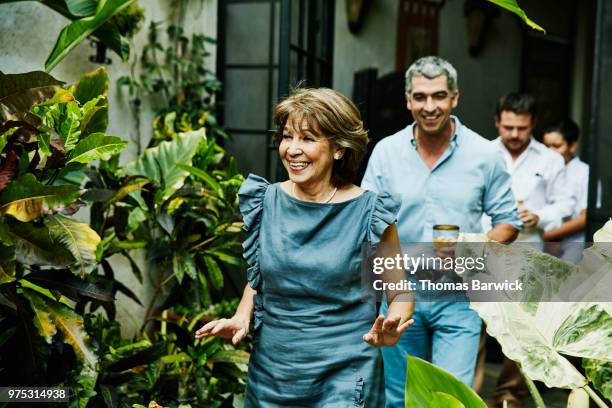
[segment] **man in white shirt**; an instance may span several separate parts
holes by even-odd
[[[556,124],[548,127],[543,132],[543,140],[546,145],[560,154],[564,158],[565,164],[567,185],[566,189],[572,191],[577,200],[571,218],[565,220],[560,227],[545,231],[544,241],[563,242],[563,259],[577,263],[581,259],[584,246],[577,243],[585,243],[586,215],[588,192],[589,166],[575,155],[578,147],[579,129],[576,123],[570,119],[566,119]]]
[[[543,242],[543,232],[559,227],[564,218],[572,215],[575,200],[571,192],[566,191],[565,164],[561,156],[533,138],[532,133],[535,120],[535,100],[530,96],[525,94],[511,93],[499,99],[496,111],[495,124],[500,136],[493,142],[502,150],[507,169],[512,179],[512,190],[519,207],[519,214],[524,228],[516,242]]]
[[[513,194],[516,198],[523,229],[515,242],[543,242],[544,231],[558,228],[565,217],[570,217],[574,209],[575,201],[573,194],[567,190],[564,158],[533,138],[532,132],[536,116],[535,99],[528,94],[510,93],[499,99],[496,109],[495,124],[500,136],[492,142],[502,151],[507,171],[511,174]],[[504,400],[508,401],[508,407],[522,407],[522,400],[528,391],[516,364],[512,361],[506,358],[498,380],[495,396],[500,407]]]

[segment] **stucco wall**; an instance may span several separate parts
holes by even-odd
[[[0,5],[0,71],[7,73],[18,73],[44,69],[44,63],[59,33],[69,20],[38,3],[32,2],[21,2]],[[109,125],[106,133],[119,136],[126,140],[131,140],[134,136],[134,120],[129,107],[127,89],[120,90],[116,84],[116,80],[123,75],[129,75],[130,69],[129,63],[123,63],[114,53],[110,52],[106,55],[112,59],[112,64],[106,66],[110,78],[109,101]],[[186,14],[184,29],[187,34],[198,32],[214,38],[217,32],[217,0],[192,1]],[[70,53],[51,73],[54,77],[72,84],[84,73],[96,69],[99,65],[89,62],[89,56],[95,54],[95,50],[86,40]],[[151,21],[170,22],[173,10],[171,2],[160,0],[139,0],[139,4],[145,9],[145,21],[133,40],[134,45],[131,50],[131,59],[141,55],[143,45],[147,43],[147,28]],[[140,326],[144,312],[136,303],[119,293],[117,315],[127,335]],[[145,305],[149,294],[146,286],[141,286],[133,276],[128,262],[121,256],[114,256],[111,261],[117,277],[137,294]],[[151,136],[151,126],[153,118],[149,101],[144,100],[141,122],[142,145],[145,146]],[[122,155],[123,163],[132,160],[136,153],[136,143],[130,143]],[[146,264],[143,252],[134,252],[133,255],[141,266],[146,280],[147,276]],[[215,70],[215,48],[209,44],[208,49],[212,53],[207,62],[208,68]],[[76,215],[83,220],[88,220],[89,216],[85,208]]]

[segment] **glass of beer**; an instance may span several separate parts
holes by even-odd
[[[458,239],[460,230],[459,226],[450,224],[438,224],[433,226],[433,244],[436,249],[440,249],[454,246]]]

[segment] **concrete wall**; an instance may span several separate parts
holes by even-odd
[[[356,36],[349,31],[348,26],[345,0],[336,0],[333,70],[333,87],[350,98],[353,93],[353,77],[354,73],[364,68],[377,68],[380,76],[394,70],[395,62],[395,52],[397,21],[397,2],[388,0],[373,1],[360,32]]]
[[[44,63],[61,30],[69,21],[62,16],[36,2],[20,2],[0,5],[2,16],[0,20],[0,71],[7,73],[18,73],[44,69]],[[110,79],[109,102],[109,125],[106,133],[119,136],[126,140],[132,140],[135,134],[134,127],[134,120],[129,107],[127,89],[120,90],[116,84],[117,78],[130,73],[130,64],[121,62],[119,57],[110,52],[106,55],[112,59],[112,64],[106,66]],[[187,12],[184,27],[187,34],[202,33],[211,37],[216,37],[217,29],[217,0],[202,0],[191,2]],[[95,49],[90,46],[89,41],[84,41],[67,56],[51,73],[55,77],[70,84],[78,80],[83,73],[96,69],[98,65],[89,61],[89,56],[95,54]],[[131,50],[131,62],[141,54],[143,45],[147,43],[147,28],[151,21],[171,22],[173,14],[172,2],[161,0],[139,0],[139,4],[145,9],[146,20],[133,40],[134,45]],[[117,315],[126,334],[132,333],[141,325],[144,310],[127,297],[119,294]],[[124,284],[132,289],[145,304],[149,292],[132,275],[129,264],[122,256],[116,256],[111,260],[117,276]],[[150,107],[152,101],[145,100],[143,104],[141,123],[142,146],[146,146],[151,135],[151,128],[153,117]],[[122,156],[123,163],[132,160],[136,153],[136,143],[130,143]],[[215,70],[216,49],[209,45],[210,56],[207,62],[208,68]],[[146,263],[142,252],[133,252],[134,256],[143,269],[143,273],[147,279]],[[85,208],[76,215],[86,221],[89,216]]]

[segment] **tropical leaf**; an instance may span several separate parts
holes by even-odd
[[[45,70],[48,72],[54,68],[68,53],[89,35],[104,24],[108,19],[120,11],[135,0],[108,0],[102,3],[102,7],[98,10],[94,16],[80,19],[73,22],[64,28],[61,32],[52,50],[45,63]]]
[[[46,106],[58,104],[71,102],[75,100],[75,98],[69,90],[59,87],[56,91],[52,97],[39,104],[39,105]]]
[[[405,408],[412,408],[431,407],[436,408],[455,407],[486,408],[487,406],[477,394],[469,387],[446,371],[428,362],[416,357],[406,355],[407,361],[407,369],[405,391]]]
[[[70,251],[75,260],[74,264],[71,265],[71,270],[82,277],[90,272],[97,267],[96,253],[96,249],[101,240],[97,233],[87,224],[76,221],[73,219],[58,214],[49,216],[45,218],[45,224],[49,229],[51,237],[57,242]]]
[[[51,149],[51,135],[46,132],[42,132],[38,134],[38,136],[39,148],[40,152],[43,156],[50,157],[53,153]]]
[[[518,16],[530,27],[536,30],[544,32],[546,31],[543,28],[528,18],[524,11],[520,8],[516,0],[487,0],[501,7],[510,11]]]
[[[96,106],[92,108],[83,115],[80,126],[80,130],[81,132],[80,137],[83,138],[91,134],[99,132],[104,134],[108,126],[108,108],[106,104],[102,106]]]
[[[465,405],[463,404],[457,399],[451,395],[443,392],[433,392],[429,407],[450,408],[465,408]]]
[[[612,339],[609,335],[612,330],[612,319],[601,305],[593,303],[560,303],[544,302],[537,304],[528,304],[513,302],[496,303],[472,302],[471,307],[476,310],[487,324],[487,332],[498,340],[505,355],[520,364],[523,371],[529,378],[544,382],[548,387],[569,388],[577,388],[585,386],[587,381],[561,353],[582,357],[609,359],[612,357]]]
[[[203,256],[203,258],[207,268],[208,274],[213,286],[218,290],[222,289],[224,284],[224,280],[222,272],[216,260],[209,256]]]
[[[49,344],[52,336],[59,331],[63,334],[63,341],[72,347],[78,360],[86,366],[95,367],[97,360],[95,353],[88,347],[88,336],[84,329],[82,317],[77,314],[67,306],[42,295],[28,288],[21,288],[22,292],[29,301],[32,308],[36,316],[34,322],[41,332],[41,334]]]
[[[130,54],[130,48],[128,40],[123,36],[121,34],[115,25],[106,22],[91,34],[98,39],[119,56],[122,61],[128,61]]]
[[[72,92],[81,105],[83,105],[92,100],[102,95],[106,96],[108,93],[108,87],[109,79],[105,68],[101,67],[94,71],[86,74],[81,77],[78,83],[72,86]]]
[[[91,16],[95,14],[98,3],[96,0],[66,0],[66,5],[68,9],[71,14],[77,17],[84,17]]]
[[[49,289],[57,290],[63,295],[75,301],[80,300],[80,296],[98,300],[104,302],[114,301],[111,293],[99,287],[76,276],[67,270],[44,270],[31,273],[24,277],[26,280],[39,286]]]
[[[65,152],[68,152],[74,149],[79,140],[81,131],[80,128],[82,113],[77,102],[68,102],[64,107],[60,107],[62,114],[60,119],[58,128],[57,129]]]
[[[179,250],[174,252],[172,260],[173,270],[178,281],[180,283],[185,275],[189,276],[192,280],[197,278],[197,269],[194,258],[190,253],[185,250]]]
[[[16,253],[16,261],[28,265],[51,266],[57,268],[63,268],[68,266],[74,262],[74,258],[69,251],[54,242],[47,227],[43,225],[37,225],[33,223],[23,223],[19,222],[10,225],[10,230],[15,239]]]
[[[592,359],[582,359],[582,365],[585,370],[585,373],[588,379],[592,382],[594,387],[607,399],[612,403],[612,362]]]
[[[30,107],[36,104],[41,103],[53,97],[56,91],[63,83],[44,72],[38,71],[19,74],[4,74],[0,73],[0,113],[5,120],[22,120],[26,122],[36,124],[40,123],[39,118],[29,112]]]
[[[223,190],[219,183],[215,180],[213,176],[206,172],[200,169],[190,166],[179,164],[178,167],[188,172],[198,178],[202,179],[205,183],[209,185],[218,196],[223,197]]]
[[[104,160],[108,160],[111,156],[120,152],[127,146],[127,142],[115,136],[107,136],[103,133],[94,133],[81,140],[80,140],[74,149],[70,152],[69,159],[66,164],[75,162],[78,163],[88,163],[91,161],[99,159]]]
[[[146,185],[150,183],[148,179],[137,178],[131,180],[125,185],[115,192],[112,196],[107,199],[103,205],[103,209],[105,209],[124,198],[129,194],[134,191],[138,191],[143,189]],[[136,209],[139,210],[139,208]]]
[[[248,364],[249,358],[250,356],[248,352],[241,350],[222,350],[218,351],[208,358],[207,362],[224,362],[240,364]]]
[[[30,173],[26,173],[8,185],[0,194],[0,214],[7,215],[11,215],[20,221],[25,222],[31,221],[39,216],[44,211],[48,211],[60,206],[64,206],[72,203],[80,196],[80,191],[78,187],[74,186],[48,186],[44,185],[37,180],[34,175]]]
[[[178,166],[180,164],[190,166],[198,145],[205,137],[205,129],[198,129],[200,130],[184,133],[180,133],[171,141],[167,141],[161,142],[158,146],[147,149],[143,153],[137,160],[126,165],[123,170],[123,175],[138,175],[146,177],[151,180],[164,187],[157,198],[157,202],[163,202],[181,187],[189,173]]]
[[[38,331],[40,336],[44,338],[47,343],[51,344],[53,336],[57,333],[57,328],[53,322],[50,312],[47,309],[41,299],[41,296],[36,292],[28,288],[20,288],[23,294],[30,302],[34,315],[34,324]]]

